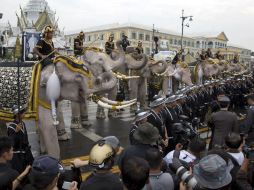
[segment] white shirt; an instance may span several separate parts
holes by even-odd
[[[188,163],[193,162],[196,160],[196,156],[193,155],[185,150],[181,150],[180,153],[179,159]],[[174,150],[170,152],[164,157],[164,161],[168,164],[167,165],[172,163],[173,156],[174,152]]]
[[[232,153],[228,152],[231,156],[235,158],[235,159],[238,163],[240,166],[241,166],[244,160],[244,154],[242,152],[236,153]]]

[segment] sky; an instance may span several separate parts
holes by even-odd
[[[189,28],[185,27],[184,33],[189,36],[195,36],[201,34],[212,34],[216,35],[223,31],[224,31],[229,40],[229,43],[254,50],[254,0],[47,0],[48,3],[52,10],[56,10],[56,17],[59,17],[59,27],[63,28],[67,31],[108,24],[117,23],[126,23],[128,22],[151,26],[155,23],[155,28],[162,28],[181,33],[181,20],[180,18],[182,9],[184,9],[186,15],[193,15],[193,21],[189,23],[190,27]],[[16,20],[15,11],[19,12],[19,5],[24,6],[29,0],[0,0],[1,5],[0,10],[4,15],[0,23],[5,22],[9,20],[11,24],[16,25],[17,21]]]

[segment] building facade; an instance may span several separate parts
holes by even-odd
[[[84,29],[80,29],[80,31],[70,31],[65,35],[66,45],[73,49],[74,39],[78,34],[81,30],[85,32],[85,36],[84,45],[89,46],[98,47],[104,49],[104,45],[108,38],[110,34],[114,34],[115,40],[121,39],[122,35],[124,34],[129,38],[127,39],[131,42],[131,46],[137,46],[138,41],[142,41],[145,54],[151,54],[154,46],[152,36],[153,38],[153,31],[152,27],[145,26],[131,23],[127,23],[123,24],[116,23],[112,24],[89,28]],[[186,36],[183,37],[183,47],[186,53],[188,52],[195,57],[200,53],[202,49],[210,48],[214,54],[219,50],[223,53],[228,60],[233,59],[234,54],[238,53],[241,61],[245,63],[250,62],[250,50],[245,49],[240,47],[228,46],[228,39],[225,33],[223,32],[216,35],[206,36],[198,36],[194,37]],[[177,33],[168,30],[162,29],[158,29],[154,30],[154,36],[159,37],[159,51],[178,51],[181,47],[181,35]]]

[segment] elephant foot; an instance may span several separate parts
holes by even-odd
[[[70,139],[70,135],[69,137],[68,133],[66,133],[60,136],[58,136],[58,140],[61,141],[66,141]]]
[[[108,117],[111,118],[116,118],[117,116],[117,111],[109,110],[108,113]]]
[[[72,117],[71,122],[71,127],[69,128],[73,129],[77,129],[82,128],[80,120],[80,117]]]
[[[87,120],[84,120],[81,122],[83,128],[84,127],[89,127],[93,125]]]

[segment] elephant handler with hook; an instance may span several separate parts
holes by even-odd
[[[54,47],[53,41],[52,41],[54,29],[51,26],[47,25],[44,29],[43,34],[43,38],[39,40],[33,50],[35,54],[36,54],[39,56],[41,65],[42,65],[42,69],[46,66],[54,62],[51,59],[55,57],[55,53],[56,51]]]

